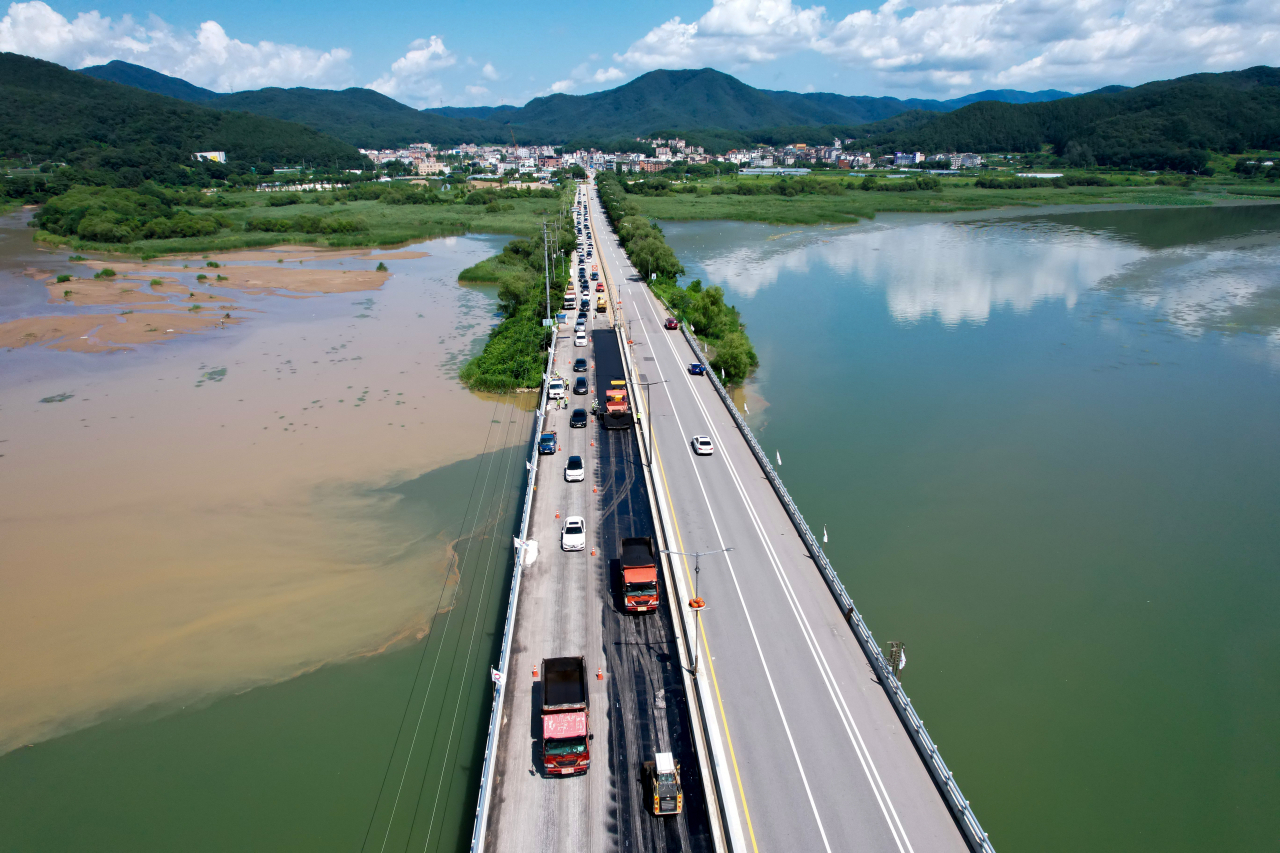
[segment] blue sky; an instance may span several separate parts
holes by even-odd
[[[1135,84],[1197,71],[1219,71],[1280,62],[1280,4],[1258,0],[948,0],[835,2],[814,6],[785,0],[651,0],[645,3],[571,0],[553,5],[509,2],[426,4],[389,0],[375,5],[319,0],[266,3],[235,0],[206,5],[169,0],[25,0],[8,4],[0,21],[0,49],[36,56],[76,68],[122,58],[221,92],[270,86],[372,87],[413,106],[517,104],[554,92],[580,94],[616,86],[652,69],[715,67],[757,87],[874,95],[948,97],[991,88],[1086,90],[1113,83]]]

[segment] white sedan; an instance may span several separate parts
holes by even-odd
[[[695,436],[691,441],[691,446],[695,455],[712,455],[714,450],[713,444],[711,440],[708,436]]]
[[[586,347],[588,342],[585,332],[580,331],[575,334],[574,343],[574,347]]]
[[[585,550],[586,545],[585,528],[585,521],[583,517],[577,516],[565,517],[562,533],[562,551],[578,551]]]

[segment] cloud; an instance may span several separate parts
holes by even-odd
[[[499,75],[492,63],[486,63],[481,70],[482,76],[489,80],[494,81],[499,80]]]
[[[126,15],[115,21],[96,12],[81,13],[71,21],[40,0],[11,3],[0,23],[0,49],[46,59],[75,69],[121,59],[222,92],[273,86],[339,87],[351,84],[350,51],[340,48],[322,51],[308,47],[264,41],[252,44],[231,38],[215,20],[205,21],[195,33],[178,30],[153,14],[143,25]]]
[[[474,97],[478,97],[489,94],[490,90],[483,86],[475,85],[469,85],[464,88],[468,94]]]
[[[447,49],[440,37],[433,35],[428,39],[417,39],[410,43],[409,50],[392,64],[390,71],[369,84],[370,88],[390,97],[424,106],[428,100],[439,95],[443,89],[435,76],[436,72],[455,64],[458,58]]]
[[[624,78],[626,75],[619,69],[615,67],[610,67],[606,69],[598,69],[594,74],[592,78],[595,82],[600,83],[610,82]]]
[[[826,56],[850,70],[870,74],[882,86],[954,93],[988,87],[1052,87],[1081,90],[1116,82],[1132,84],[1204,70],[1225,70],[1272,63],[1280,49],[1280,5],[1262,0],[1066,0],[889,0],[878,8],[856,12],[838,20],[827,18],[824,6],[801,7],[787,0],[716,0],[709,11],[692,24],[675,17],[655,27],[614,60],[633,69],[696,67],[719,63],[743,68],[802,52]]]
[[[565,79],[554,82],[549,89],[553,93],[564,93],[572,90],[577,85],[576,81],[569,79]]]
[[[715,0],[711,9],[694,23],[686,24],[677,16],[653,29],[624,53],[614,57],[618,62],[646,70],[663,67],[696,67],[716,62],[743,65],[770,61],[786,54],[813,47],[825,25],[825,8],[820,6],[801,8],[786,0]]]

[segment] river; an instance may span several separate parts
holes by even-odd
[[[745,390],[752,425],[811,526],[829,533],[828,553],[880,643],[906,642],[905,686],[998,851],[1174,851],[1274,849],[1280,820],[1280,496],[1280,205],[1170,210],[1096,210],[944,217],[886,216],[853,227],[802,228],[743,223],[664,223],[664,232],[691,278],[722,287],[741,311],[763,365]]]
[[[245,254],[158,262],[140,273],[137,262],[108,258],[121,277],[137,278],[130,295],[87,274],[97,268],[34,246],[22,212],[0,218],[0,323],[93,316],[109,333],[77,328],[69,344],[89,347],[129,320],[146,317],[160,333],[123,351],[66,353],[35,343],[0,353],[0,696],[0,851],[286,850],[456,849],[469,838],[490,693],[487,666],[496,656],[533,396],[474,396],[457,383],[458,366],[482,345],[495,311],[494,288],[458,286],[457,272],[501,249],[503,237],[445,238],[390,252]],[[231,305],[232,323],[180,324],[194,303]],[[46,287],[47,273],[77,276],[65,286],[83,306]],[[245,275],[294,288],[232,286]],[[157,293],[177,306],[167,314],[155,310]],[[323,292],[307,282],[325,282],[354,292]],[[151,274],[169,283],[147,288]]]
[[[664,230],[692,277],[723,286],[742,311],[763,363],[745,395],[753,425],[813,527],[828,529],[828,552],[880,642],[906,642],[905,685],[999,851],[1269,850],[1279,834],[1280,700],[1280,453],[1280,206],[938,217],[885,216],[852,227],[795,229],[738,223],[667,224]],[[0,850],[459,850],[469,834],[507,564],[530,415],[511,401],[470,395],[456,384],[456,370],[487,330],[494,294],[456,285],[456,272],[497,250],[500,238],[466,237],[420,244],[429,257],[388,257],[389,281],[364,293],[222,293],[175,263],[172,277],[237,302],[240,325],[210,328],[118,353],[0,350],[0,739]],[[65,310],[23,269],[74,270],[65,255],[33,248],[20,213],[0,218],[0,320]],[[302,257],[300,268],[369,270],[382,254],[362,258]]]

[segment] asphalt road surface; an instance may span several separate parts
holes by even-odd
[[[587,347],[575,347],[563,330],[557,345],[556,368],[572,389],[574,358],[588,358],[590,394],[568,396],[568,408],[550,408],[544,428],[557,432],[558,453],[542,457],[528,536],[539,543],[538,560],[524,570],[515,623],[487,838],[488,849],[496,851],[710,851],[711,836],[689,729],[689,711],[679,670],[674,631],[665,608],[650,614],[627,614],[620,608],[615,584],[621,537],[653,535],[653,524],[634,430],[604,430],[591,418],[586,428],[569,428],[573,408],[590,408],[596,387],[595,348],[618,345],[609,314],[591,312]],[[541,773],[540,687],[531,674],[543,658],[584,654],[589,674],[591,768],[585,775],[555,779]],[[681,765],[685,807],[678,817],[654,817],[642,787],[641,766],[657,751],[672,751]],[[571,514],[586,518],[587,550],[564,553],[560,547],[561,524]],[[566,483],[562,472],[570,454],[583,457],[586,481]]]
[[[687,374],[688,363],[699,360],[679,332],[662,328],[665,312],[628,262],[608,224],[593,188],[590,207],[599,256],[618,290],[640,381],[664,382],[651,388],[650,405],[656,446],[656,486],[673,519],[675,549],[686,552],[733,548],[732,552],[701,557],[696,590],[708,604],[702,616],[701,677],[712,680],[734,775],[731,786],[747,846],[753,851],[880,851],[898,853],[960,853],[968,848],[861,649],[766,478],[708,379]],[[695,457],[688,442],[695,435],[709,435],[716,446],[713,456]],[[677,567],[694,587],[695,560],[677,557]]]

